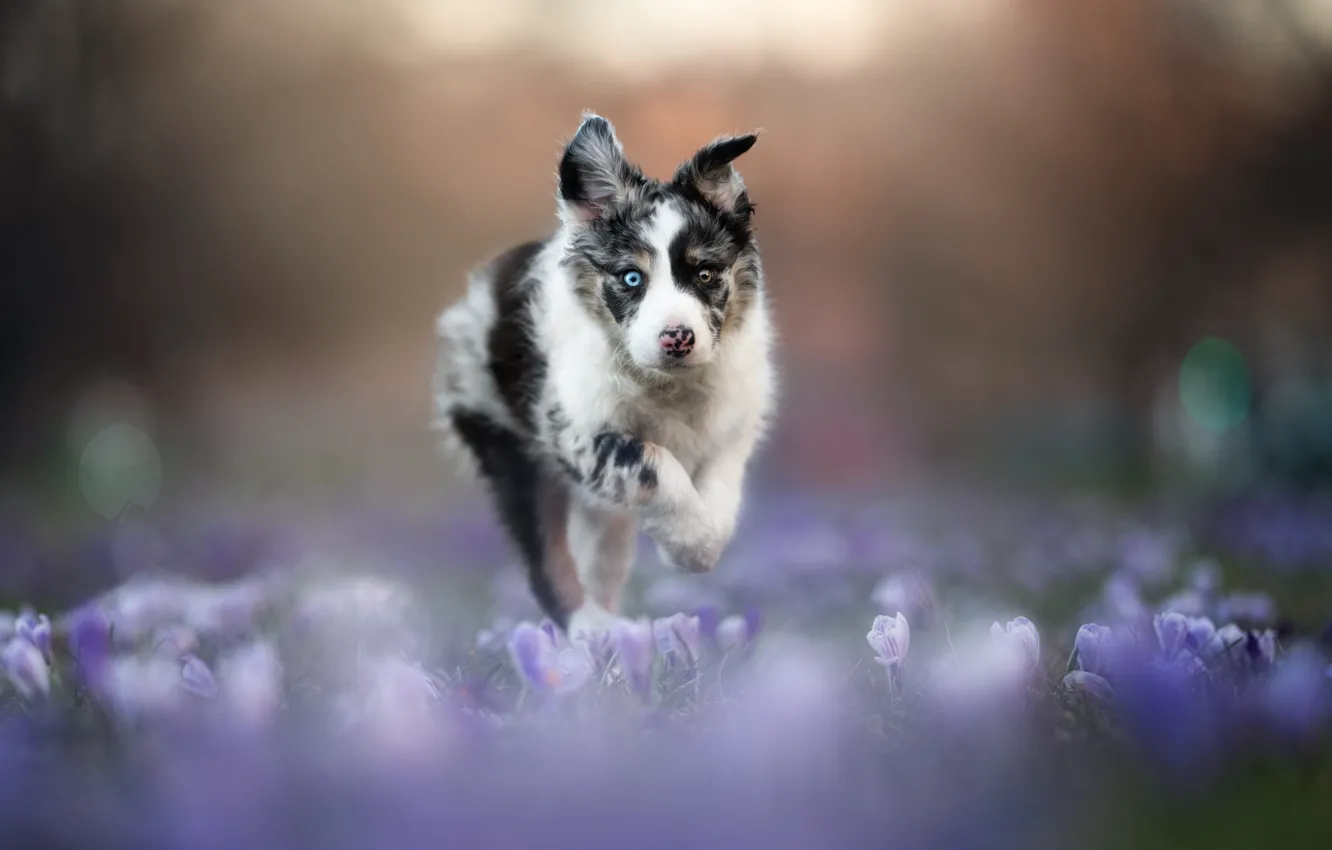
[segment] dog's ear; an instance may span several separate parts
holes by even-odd
[[[559,196],[562,216],[573,224],[585,223],[599,218],[614,201],[621,197],[635,180],[635,171],[625,158],[623,149],[609,120],[587,111],[574,137],[568,143],[560,161],[558,173]]]
[[[725,212],[738,214],[748,217],[752,210],[743,181],[733,165],[734,160],[751,149],[757,140],[758,132],[744,135],[721,137],[700,149],[696,154],[677,169],[674,180],[677,184],[693,186],[707,201]]]

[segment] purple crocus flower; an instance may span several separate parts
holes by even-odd
[[[30,642],[40,650],[45,657],[50,658],[51,623],[46,614],[39,614],[29,607],[25,607],[20,613],[14,624],[15,635]]]
[[[1158,653],[1139,643],[1133,630],[1122,627],[1107,627],[1090,623],[1080,627],[1075,639],[1080,668],[1114,680],[1122,669],[1149,663]]]
[[[1189,617],[1188,626],[1185,642],[1186,648],[1197,655],[1204,652],[1210,645],[1217,631],[1211,619],[1204,617]]]
[[[515,627],[509,642],[510,655],[515,667],[529,688],[535,691],[562,694],[578,689],[590,678],[593,671],[592,660],[585,647],[573,645],[562,648],[547,629],[524,622]]]
[[[901,667],[904,663],[910,644],[910,628],[907,620],[900,612],[893,617],[882,615],[876,617],[866,639],[876,654],[876,662],[886,668]]]
[[[1160,644],[1162,657],[1166,660],[1172,660],[1185,648],[1190,626],[1189,619],[1183,614],[1176,612],[1167,612],[1156,616],[1153,623],[1155,632]]]
[[[48,660],[51,655],[51,647],[52,625],[48,615],[42,614],[37,617],[37,623],[33,626],[31,640]]]
[[[1065,688],[1072,691],[1090,695],[1098,699],[1109,701],[1114,698],[1114,689],[1106,679],[1099,675],[1082,670],[1075,670],[1066,674],[1062,681]]]
[[[548,619],[543,619],[539,625],[540,629],[545,633],[553,644],[558,644],[560,635],[559,629],[554,622]]]
[[[698,621],[700,638],[709,645],[715,644],[718,639],[718,632],[721,618],[717,607],[713,605],[702,605],[693,612]]]
[[[641,694],[646,694],[650,691],[654,638],[652,626],[647,622],[640,621],[621,620],[612,628],[611,639],[613,648],[623,674],[633,690]]]
[[[992,639],[1001,646],[1013,652],[1027,670],[1035,670],[1040,664],[1040,637],[1036,627],[1027,617],[1019,616],[1002,626],[997,622],[993,623],[990,630]]]
[[[75,662],[80,681],[86,687],[97,688],[105,675],[111,657],[112,625],[98,604],[90,604],[74,612],[68,620],[70,650]]]
[[[652,625],[658,651],[667,658],[678,658],[687,663],[695,662],[700,658],[701,639],[699,617],[678,613],[669,617],[655,620]]]
[[[513,628],[510,634],[508,645],[510,656],[516,670],[527,685],[534,690],[542,691],[548,689],[550,685],[547,679],[547,672],[552,666],[551,656],[554,651],[554,643],[549,633],[528,622],[522,622]]]
[[[1092,623],[1081,625],[1075,637],[1075,647],[1077,654],[1079,668],[1086,672],[1099,674],[1104,672],[1108,658],[1109,643],[1113,637],[1111,628]]]
[[[183,659],[181,670],[181,685],[189,692],[201,697],[210,698],[216,696],[218,690],[215,680],[211,671],[203,661],[196,656],[190,655]]]
[[[555,672],[552,688],[556,694],[570,693],[579,689],[592,678],[595,671],[594,661],[586,646],[576,644],[560,648],[556,654]]]
[[[25,606],[20,611],[17,617],[14,621],[14,631],[17,636],[26,640],[31,640],[32,630],[36,623],[36,612],[30,606]]]
[[[31,698],[39,693],[46,696],[50,690],[50,672],[45,659],[36,645],[23,637],[13,637],[0,653],[0,664],[18,691],[26,698]]]
[[[1274,663],[1277,649],[1277,637],[1275,631],[1271,629],[1267,629],[1259,633],[1254,633],[1258,660],[1265,664],[1269,665]]]
[[[1246,634],[1240,627],[1233,623],[1228,623],[1213,632],[1206,650],[1207,655],[1211,657],[1228,656],[1233,657],[1246,640]]]

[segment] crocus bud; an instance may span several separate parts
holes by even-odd
[[[1040,661],[1040,639],[1038,630],[1027,617],[1017,617],[1002,627],[997,621],[991,627],[991,635],[995,642],[1007,647],[1017,654],[1028,671],[1036,669]]]
[[[718,630],[720,626],[720,613],[715,605],[702,605],[694,611],[694,616],[699,620],[699,632],[703,641],[709,644],[715,643],[718,638]]]
[[[37,621],[32,630],[32,641],[42,653],[45,658],[50,658],[51,649],[52,624],[47,614],[38,615]]]
[[[554,645],[548,633],[528,622],[523,622],[516,625],[510,634],[508,645],[510,657],[516,671],[527,686],[535,691],[544,691],[548,689],[547,673],[553,664]]]
[[[612,645],[622,673],[632,689],[641,694],[647,694],[650,689],[654,639],[652,627],[647,622],[623,620],[614,625],[611,637]]]
[[[1172,659],[1184,648],[1189,631],[1189,619],[1183,614],[1171,611],[1155,616],[1153,624],[1161,649],[1161,655],[1166,660]]]
[[[666,658],[678,658],[687,664],[699,660],[701,645],[700,622],[698,617],[678,613],[672,616],[654,621],[652,627],[658,650]]]
[[[1234,623],[1229,623],[1214,631],[1205,652],[1211,657],[1226,656],[1235,659],[1239,658],[1246,638],[1246,633]]]
[[[877,656],[875,660],[886,668],[902,665],[909,649],[910,641],[910,629],[907,620],[900,612],[893,617],[883,615],[877,616],[873,621],[871,630],[867,635],[867,640]]]
[[[1217,630],[1211,619],[1204,617],[1191,617],[1188,621],[1188,630],[1185,640],[1186,647],[1195,654],[1202,653],[1209,647]]]
[[[11,639],[0,654],[0,663],[18,691],[26,698],[31,698],[39,693],[46,696],[50,690],[50,672],[42,653],[35,644],[24,638],[16,637]]]
[[[181,671],[181,685],[189,692],[204,698],[211,698],[217,695],[217,685],[212,673],[204,662],[196,656],[190,655],[183,660]]]
[[[74,611],[66,621],[69,638],[69,644],[80,682],[86,687],[98,690],[106,674],[111,657],[112,626],[101,607],[95,604],[90,604]]]
[[[1109,660],[1110,644],[1113,638],[1111,629],[1094,623],[1081,625],[1075,637],[1075,647],[1077,652],[1079,669],[1086,672],[1099,674],[1104,672]]]

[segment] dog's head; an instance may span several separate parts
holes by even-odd
[[[648,178],[628,161],[609,121],[588,113],[564,152],[559,165],[559,209],[568,236],[564,264],[572,270],[577,299],[601,322],[621,355],[626,355],[640,369],[655,374],[678,374],[713,361],[722,339],[740,328],[761,284],[759,257],[751,228],[753,206],[732,161],[754,146],[756,134],[718,138],[681,165],[668,183]]]

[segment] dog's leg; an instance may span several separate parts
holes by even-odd
[[[456,408],[450,414],[453,428],[475,457],[480,470],[489,485],[500,518],[523,559],[531,587],[543,611],[561,627],[567,626],[569,613],[582,604],[582,593],[567,542],[567,521],[569,497],[566,484],[554,478],[532,459],[521,437],[483,414]]]
[[[569,628],[571,615],[583,607],[586,599],[586,591],[581,581],[570,538],[569,520],[573,509],[573,500],[566,484],[543,472],[538,489],[541,515],[541,524],[544,547],[544,556],[532,578],[534,588],[538,583],[549,588],[549,594],[558,601],[558,617],[549,607],[544,610],[561,629]]]
[[[737,446],[725,452],[701,469],[695,480],[707,522],[705,532],[709,536],[704,542],[706,558],[682,563],[676,560],[676,550],[659,543],[658,554],[665,564],[674,568],[693,572],[711,570],[733,536],[742,502],[743,485],[750,449],[745,446]]]
[[[569,512],[568,538],[578,576],[583,589],[583,605],[571,616],[569,633],[574,636],[580,631],[600,631],[612,625],[620,609],[621,595],[633,565],[637,547],[637,525],[633,514],[625,509],[600,507],[574,500]]]

